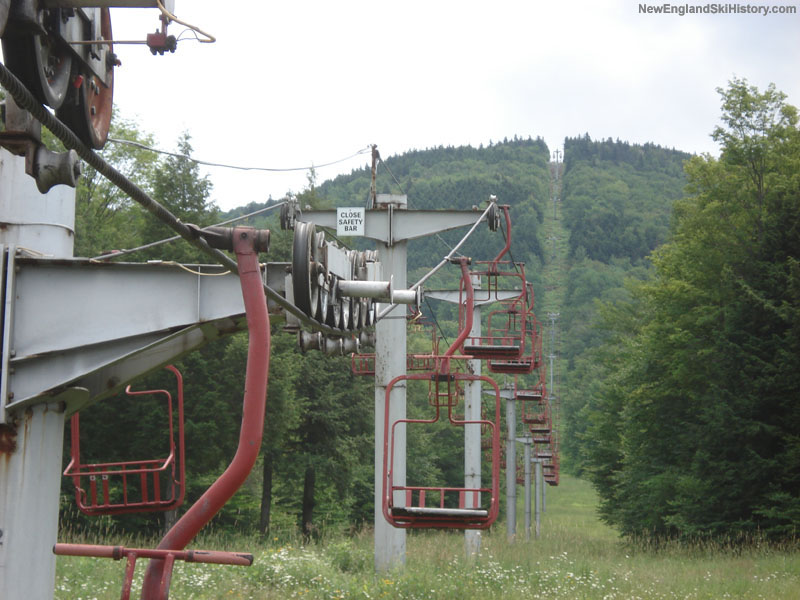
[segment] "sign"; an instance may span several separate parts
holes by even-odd
[[[337,210],[337,236],[365,236],[365,209],[362,207],[348,208],[340,206]]]

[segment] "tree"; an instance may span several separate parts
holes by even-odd
[[[788,141],[795,135],[798,117],[796,108],[785,103],[786,95],[776,90],[774,84],[770,84],[765,92],[761,93],[744,79],[734,78],[726,89],[716,88],[723,99],[723,126],[715,127],[712,138],[723,146],[722,160],[731,166],[740,168],[746,171],[756,189],[756,197],[759,211],[763,210],[767,174],[775,170],[776,163],[781,160],[781,154]]]
[[[76,235],[74,252],[76,256],[93,257],[116,249],[131,248],[140,244],[143,218],[142,212],[134,202],[90,166],[84,165],[84,172],[78,183],[76,194],[76,206],[75,223]],[[109,143],[104,153],[106,160],[124,175],[136,181],[139,186],[148,192],[152,190],[154,174],[158,161],[153,153],[138,147],[125,144]],[[110,137],[128,140],[148,146],[153,144],[152,135],[141,131],[133,121],[122,119],[115,111]]]
[[[191,223],[202,227],[213,224],[218,219],[218,209],[209,199],[212,185],[207,176],[201,176],[198,164],[189,159],[192,149],[189,133],[184,133],[178,141],[178,156],[170,155],[156,167],[153,178],[152,190],[153,198],[185,223]],[[182,241],[168,246],[161,246],[145,252],[143,256],[154,259],[173,260],[180,262],[198,262],[204,259],[201,251]],[[174,232],[155,218],[150,217],[145,221],[142,233],[145,242],[152,242],[174,236]]]
[[[628,332],[623,366],[605,377],[605,393],[585,409],[592,424],[586,434],[597,436],[600,448],[616,444],[617,454],[605,455],[591,448],[592,478],[604,500],[604,517],[628,535],[663,535],[687,538],[751,536],[758,533],[780,540],[794,536],[800,513],[800,413],[796,401],[800,391],[800,306],[798,271],[800,252],[800,138],[796,112],[772,86],[763,94],[742,80],[735,80],[723,91],[722,123],[713,135],[724,143],[720,160],[707,156],[693,158],[686,164],[690,195],[676,204],[672,239],[651,256],[657,272],[653,280],[634,287],[636,323],[634,330],[618,319],[610,321],[619,333]]]

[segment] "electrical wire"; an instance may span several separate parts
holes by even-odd
[[[197,234],[167,209],[87,146],[63,123],[41,105],[14,74],[4,64],[0,62],[0,83],[14,99],[20,107],[26,110],[64,144],[67,149],[72,149],[93,168],[163,223],[175,231],[181,237],[213,258],[234,273],[238,273],[238,265],[233,259],[221,251],[210,246],[205,239]],[[341,335],[341,331],[311,318],[276,291],[264,284],[265,293],[276,303],[304,323],[312,324],[316,328],[326,333],[337,335]],[[409,289],[415,290],[445,265],[485,219],[493,204],[490,204],[462,239],[440,263],[432,269]],[[386,317],[397,305],[393,303],[376,316],[376,321]],[[364,149],[356,154],[368,151]]]
[[[438,240],[450,250],[453,251],[453,248],[442,238],[440,234],[436,233],[435,235]],[[457,253],[459,257],[465,256],[461,253],[459,252]]]
[[[113,138],[109,137],[108,141],[119,144],[127,145],[160,154],[188,160],[197,164],[206,166],[248,171],[281,172],[286,172],[305,171],[311,169],[318,169],[344,162],[369,151],[369,148],[362,149],[346,157],[318,165],[312,163],[310,166],[282,168],[275,168],[233,165],[202,160],[197,159],[185,154],[171,152],[154,148],[135,141]]]
[[[204,273],[190,268],[185,265],[175,261],[156,261],[158,262],[148,264],[159,264],[169,266],[176,266],[189,273],[200,276],[211,277],[225,276],[231,273],[229,270],[223,272],[215,273]]]
[[[440,334],[442,339],[448,347],[451,343],[449,342],[438,321],[436,318],[435,313],[429,302],[427,298],[425,298],[425,302],[431,316]]]
[[[390,175],[400,190],[401,193],[405,195],[405,191],[404,191],[402,186],[391,170],[383,159],[378,154],[378,159],[380,162]]]
[[[197,39],[202,43],[215,43],[216,38],[197,27],[181,20],[167,10],[161,0],[156,0],[158,7],[161,12],[168,20],[173,21],[188,28],[193,31],[205,37],[207,39]]]

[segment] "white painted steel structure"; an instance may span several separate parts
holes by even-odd
[[[383,421],[386,387],[393,378],[406,374],[407,337],[406,332],[406,309],[395,308],[380,320],[376,326],[375,381],[374,549],[375,569],[380,573],[405,564],[406,540],[406,529],[394,528],[386,521],[382,513],[383,443]],[[453,211],[407,210],[406,196],[378,195],[375,209],[365,211],[364,236],[376,240],[382,269],[381,280],[393,279],[394,288],[401,289],[407,288],[407,241],[474,224],[482,214],[476,211]],[[406,433],[405,425],[398,427],[394,437],[395,453],[393,472],[394,483],[405,486],[406,472]],[[403,381],[392,387],[390,423],[406,417],[406,387]],[[309,211],[302,214],[301,220],[336,230],[336,211]],[[403,506],[405,499],[398,495],[394,500],[394,506]]]
[[[107,264],[72,258],[74,234],[74,190],[60,185],[43,195],[24,171],[24,160],[0,149],[0,246],[0,305],[2,309],[2,358],[0,362],[0,597],[4,600],[46,600],[53,597],[55,570],[53,547],[56,541],[65,416],[123,389],[132,380],[221,335],[244,328],[244,310],[237,276],[206,277],[166,264]],[[272,287],[282,290],[285,277],[285,264],[264,272]],[[194,268],[207,274],[221,271],[214,265]]]
[[[9,388],[9,359],[16,350],[10,336],[15,330],[17,255],[24,252],[62,257],[72,256],[74,220],[74,190],[59,185],[46,195],[40,194],[33,179],[25,175],[25,160],[0,148],[0,220],[4,224],[0,234],[0,284],[3,322],[2,372],[0,376],[0,543],[0,599],[52,598],[55,576],[55,558],[51,549],[56,540],[65,406],[63,401],[42,402],[8,419],[6,403],[12,392]],[[50,293],[51,303],[58,300]]]

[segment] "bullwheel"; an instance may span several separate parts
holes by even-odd
[[[56,112],[56,116],[76,134],[80,140],[92,148],[101,149],[107,141],[112,116],[113,96],[113,70],[116,63],[110,44],[101,63],[101,67],[104,71],[104,78],[100,77],[86,67],[73,69],[72,83],[65,101]],[[100,37],[104,40],[112,40],[110,13],[108,8],[99,9],[100,27]]]
[[[68,48],[51,32],[56,31],[61,13],[60,9],[43,9],[36,15],[41,31],[31,27],[10,28],[4,35],[2,45],[5,65],[41,103],[57,110],[64,102],[68,91],[72,66],[72,56]],[[0,0],[0,30],[4,29],[8,13],[9,1]]]

